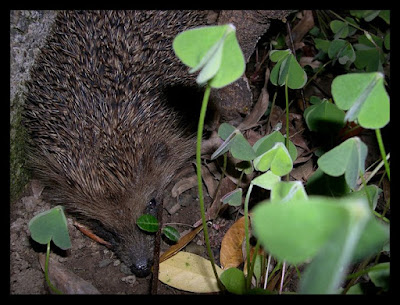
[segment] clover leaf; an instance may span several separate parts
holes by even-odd
[[[348,110],[345,117],[345,121],[353,121],[357,119],[359,124],[365,128],[375,129],[384,127],[390,121],[390,108],[389,97],[384,86],[384,74],[377,72],[371,73],[353,73],[339,76],[334,79],[332,83],[332,95],[337,106],[343,110]]]
[[[271,51],[270,56],[270,60],[277,63],[272,70],[270,76],[271,83],[275,85],[283,86],[287,81],[287,86],[292,89],[298,89],[303,87],[307,81],[307,75],[289,49],[287,50],[275,50]]]
[[[64,214],[62,206],[57,206],[55,207],[38,214],[31,219],[28,225],[30,230],[32,239],[41,244],[47,244],[53,239],[54,244],[60,248],[65,250],[71,247],[71,243],[68,231],[66,218]]]
[[[235,27],[231,23],[226,25],[201,27],[185,31],[176,36],[173,42],[173,50],[183,63],[192,69],[188,73],[193,73],[201,70],[196,80],[200,86],[208,82],[211,87],[216,88],[221,88],[235,81],[244,73],[245,67],[245,63],[243,55],[235,35],[236,31]]]
[[[368,149],[366,145],[357,137],[353,137],[340,144],[320,157],[317,162],[320,169],[328,175],[336,177],[345,174],[346,183],[353,189],[354,189],[360,173],[364,173],[365,167],[365,161]]]

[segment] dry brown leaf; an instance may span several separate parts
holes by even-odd
[[[215,195],[218,185],[219,181],[215,180],[213,175],[212,174],[206,166],[202,166],[202,178],[206,187],[208,193],[211,198],[213,198]]]
[[[314,172],[313,167],[313,162],[310,158],[307,162],[299,166],[298,166],[291,171],[290,175],[297,180],[301,181],[306,182],[311,174]]]
[[[93,233],[91,229],[90,229],[86,226],[76,221],[73,222],[74,226],[82,232],[82,233],[90,238],[95,241],[106,246],[108,248],[112,248],[112,246],[111,244],[100,237]]]
[[[299,49],[304,44],[300,44],[303,38],[308,32],[310,30],[314,27],[314,20],[313,15],[311,10],[304,10],[303,14],[304,13],[303,17],[291,31],[293,43],[295,47],[295,49]],[[286,40],[287,45],[291,45],[289,39],[287,35]]]
[[[236,221],[229,229],[226,233],[222,241],[221,245],[220,256],[220,260],[222,269],[226,269],[239,266],[244,260],[242,252],[242,244],[245,238],[245,217],[242,217]]]
[[[268,108],[269,102],[269,95],[267,89],[267,84],[269,79],[270,73],[270,71],[267,67],[265,75],[265,82],[263,88],[261,89],[261,93],[256,103],[251,112],[245,119],[238,127],[238,129],[242,131],[248,129],[249,129],[256,125],[262,116],[264,115]]]
[[[190,176],[192,177],[187,177],[180,180],[174,185],[171,191],[172,197],[176,198],[178,196],[185,191],[197,185],[197,177],[195,176]]]
[[[314,57],[308,57],[304,56],[300,58],[299,62],[300,66],[304,68],[307,65],[311,67],[313,69],[319,68],[320,67],[322,63],[320,61],[316,60],[314,60]]]
[[[217,215],[220,210],[222,213],[223,208],[221,208],[222,203],[221,200],[222,196],[232,191],[236,188],[236,184],[233,183],[229,178],[230,177],[224,177],[221,183],[221,185],[215,197],[214,198],[213,202],[206,212],[206,220],[215,219]],[[200,218],[193,226],[197,227],[199,225],[203,222]],[[226,206],[227,205],[223,205],[222,207]]]
[[[160,256],[160,263],[171,257],[181,250],[184,247],[201,231],[203,227],[200,225],[187,234],[181,237],[177,243],[173,245],[166,251]]]
[[[90,283],[84,280],[69,270],[68,270],[61,264],[51,257],[49,260],[49,277],[51,282],[57,289],[66,294],[100,294],[100,292]],[[45,268],[45,254],[40,252],[39,257],[39,261],[43,272]]]

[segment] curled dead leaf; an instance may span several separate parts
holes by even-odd
[[[231,226],[225,235],[223,239],[221,244],[220,257],[221,267],[225,270],[232,267],[236,267],[243,263],[242,244],[245,239],[245,217],[241,217]]]
[[[166,260],[174,255],[188,244],[202,229],[202,225],[200,225],[185,235],[181,237],[177,243],[173,245],[160,256],[160,263]]]

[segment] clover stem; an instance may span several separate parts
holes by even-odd
[[[286,77],[285,86],[285,91],[286,109],[286,134],[285,145],[288,151],[289,151],[289,111],[288,92],[288,85],[287,85],[289,73]],[[286,180],[289,181],[289,172],[286,177]]]
[[[255,247],[254,250],[252,258],[251,268],[250,269],[250,273],[248,273],[247,280],[247,289],[250,289],[251,281],[252,277],[254,273],[254,269],[256,262],[256,260],[260,245],[260,240],[258,239]]]
[[[198,125],[197,135],[196,156],[196,167],[198,187],[199,200],[202,222],[204,234],[205,241],[207,248],[208,255],[212,266],[213,271],[217,281],[219,287],[223,287],[222,283],[221,283],[216,270],[214,259],[211,249],[206,221],[204,203],[203,191],[202,186],[201,163],[201,147],[205,117],[211,88],[209,84],[207,84],[204,94],[200,114]]]
[[[250,183],[246,196],[244,206],[244,213],[245,221],[244,219],[245,225],[245,236],[246,244],[247,270],[248,278],[250,275],[250,250],[249,231],[249,227],[248,210],[249,200],[253,185],[254,184]]]
[[[51,290],[57,294],[62,294],[62,292],[55,287],[54,287],[50,281],[48,271],[49,258],[50,252],[50,242],[51,242],[50,240],[47,244],[47,248],[45,264],[45,279],[47,283]]]
[[[377,141],[385,167],[387,175],[389,181],[390,183],[390,168],[387,159],[385,149],[383,143],[381,134],[380,129],[375,129]]]

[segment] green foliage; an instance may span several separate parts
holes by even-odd
[[[381,287],[385,291],[389,290],[390,278],[390,263],[382,263],[376,265],[372,267],[368,273],[368,275],[373,283],[374,283],[376,287]]]
[[[348,185],[354,190],[359,175],[364,173],[365,160],[367,155],[367,147],[358,137],[354,137],[347,140],[323,155],[318,160],[319,169],[331,176],[337,177],[345,174],[345,179]]]
[[[167,238],[173,242],[178,242],[179,238],[180,238],[180,234],[179,233],[174,227],[170,226],[165,226],[164,228],[163,226],[162,232]]]
[[[389,122],[390,116],[390,108],[389,97],[386,91],[383,83],[384,77],[381,73],[377,72],[371,73],[356,73],[343,75],[336,77],[332,83],[332,94],[336,104],[341,109],[348,110],[345,117],[345,121],[352,121],[357,120],[361,127],[375,129],[384,127]]]
[[[141,214],[136,221],[136,223],[140,229],[146,232],[151,233],[155,233],[158,231],[159,227],[159,223],[156,217],[150,214]],[[179,232],[174,228],[170,226],[164,226],[161,232],[170,240],[174,242],[176,242],[179,240],[180,236]]]
[[[266,171],[270,169],[275,175],[279,176],[283,176],[287,174],[291,171],[293,167],[293,163],[290,155],[283,143],[278,142],[270,149],[266,152],[262,154],[254,159],[254,166],[256,170],[262,171]]]
[[[287,50],[277,50],[271,51],[270,56],[271,61],[277,62],[271,72],[270,79],[273,84],[277,86],[277,85],[282,86],[286,83],[289,88],[294,89],[298,89],[303,87],[307,81],[307,74],[301,67],[289,49]]]
[[[145,231],[147,232],[154,233],[158,231],[159,226],[158,221],[156,217],[150,214],[141,214],[143,215],[139,216],[136,222],[140,229]]]
[[[388,24],[390,24],[390,12],[387,10],[350,10],[350,14],[356,18],[346,17],[344,18],[332,12],[337,18],[330,21],[329,25],[332,35],[328,35],[321,31],[317,31],[318,27],[314,30],[314,37],[315,46],[320,52],[317,57],[322,58],[327,54],[334,64],[336,61],[345,66],[345,70],[350,70],[353,64],[357,69],[367,72],[383,72],[383,66],[389,58],[385,52],[385,49],[390,50],[390,43],[384,50],[383,46],[385,41],[389,42],[390,33],[389,28],[384,36],[379,31],[373,33],[365,29],[361,28],[361,19],[365,21],[370,22],[378,16],[384,20]],[[357,37],[359,43],[355,43],[355,37]],[[375,27],[371,28],[375,31]]]
[[[215,159],[219,156],[223,154],[227,151],[230,150],[233,156],[239,160],[248,161],[253,160],[256,156],[253,149],[241,133],[231,125],[226,123],[220,125],[218,133],[225,142],[221,145],[219,149],[217,149],[211,157],[211,159]]]
[[[298,264],[313,259],[311,264],[307,268],[302,278],[300,293],[334,293],[342,279],[345,267],[353,261],[356,253],[358,259],[371,253],[371,248],[376,252],[382,249],[384,243],[388,241],[389,233],[386,227],[381,230],[385,233],[372,236],[368,234],[371,230],[364,230],[369,222],[371,226],[382,226],[377,220],[373,218],[365,200],[351,199],[332,199],[325,197],[314,197],[293,199],[284,203],[268,201],[260,203],[253,211],[253,218],[252,222],[255,234],[265,248],[273,255],[279,259],[294,264]]]
[[[275,184],[273,188],[272,189],[270,198],[271,202],[281,202],[279,203],[287,202],[291,200],[298,200],[305,199],[308,197],[306,193],[302,183],[299,181],[294,181],[286,182],[282,181],[280,182]]]
[[[231,24],[217,26],[209,26],[192,29],[181,33],[176,36],[173,42],[173,48],[176,54],[184,64],[192,68],[188,73],[193,73],[201,70],[196,80],[199,85],[207,84],[214,88],[221,88],[231,83],[236,80],[243,74],[245,67],[244,57],[236,38],[236,28]]]
[[[272,189],[276,183],[280,182],[281,179],[280,176],[276,175],[271,171],[270,170],[253,179],[251,183],[258,186],[268,190],[272,190]]]
[[[344,175],[341,175],[337,177],[331,176],[325,173],[319,168],[308,178],[306,186],[306,190],[309,195],[320,195],[332,197],[339,197],[346,194],[350,193],[350,189],[346,181]]]
[[[282,143],[284,144],[286,139],[285,138],[279,131],[275,131],[270,134],[259,139],[253,146],[253,148],[255,152],[257,157],[263,154],[268,151],[277,143]],[[289,147],[288,151],[291,158],[293,162],[296,160],[297,156],[297,150],[294,144],[290,141],[289,142]]]
[[[341,65],[350,64],[354,62],[356,58],[356,55],[352,45],[347,41],[340,39],[336,39],[332,41],[331,41],[329,45],[328,51],[328,55],[330,59],[336,60],[336,58]]]
[[[221,200],[224,204],[228,204],[232,206],[240,206],[242,203],[242,189],[240,188],[238,188],[233,191],[229,192],[222,197]]]
[[[332,82],[332,96],[334,101],[312,97],[310,101],[312,105],[304,111],[304,118],[309,130],[329,137],[331,149],[322,155],[315,153],[319,169],[307,180],[306,190],[301,181],[289,181],[289,174],[297,157],[297,149],[289,139],[289,104],[288,89],[300,89],[306,85],[308,77],[289,48],[285,49],[283,37],[277,37],[274,45],[278,50],[270,50],[269,55],[272,65],[270,80],[276,87],[285,85],[286,115],[286,138],[278,130],[261,138],[252,147],[239,129],[224,122],[217,132],[224,142],[212,155],[212,160],[228,152],[240,162],[235,167],[241,176],[256,174],[248,188],[244,203],[246,251],[249,276],[236,268],[230,268],[221,275],[221,281],[228,291],[237,294],[260,292],[250,289],[252,272],[256,269],[256,278],[260,278],[261,262],[250,262],[248,217],[249,199],[254,185],[270,191],[269,199],[257,204],[253,210],[251,218],[252,229],[260,244],[278,261],[296,265],[306,263],[306,268],[301,277],[300,293],[337,293],[349,265],[379,253],[388,244],[389,236],[388,225],[380,222],[373,216],[381,190],[373,185],[359,185],[359,177],[365,173],[365,161],[368,153],[367,146],[357,137],[350,138],[332,147],[348,121],[366,128],[379,129],[389,123],[389,98],[384,85],[384,67],[389,58],[385,52],[390,50],[390,32],[374,34],[360,27],[361,22],[372,22],[377,16],[389,24],[389,11],[351,11],[351,16],[343,18],[332,12],[338,18],[329,21],[325,29],[315,26],[310,32],[314,39],[316,49],[320,51],[316,59],[330,58],[317,73],[321,72],[329,62],[333,64],[339,63],[342,69],[351,73],[338,76]],[[190,30],[177,36],[174,42],[174,50],[184,63],[192,68],[189,73],[201,70],[197,82],[216,88],[234,80],[225,77],[221,70],[229,69],[224,63],[224,57],[230,57],[224,47],[230,43],[239,68],[230,72],[233,76],[243,69],[233,28],[227,25]],[[222,197],[222,202],[237,206],[242,204],[243,188],[237,188]],[[380,143],[383,160],[387,159]],[[280,181],[284,175],[288,181]],[[385,162],[386,170],[389,176],[388,166]],[[378,285],[385,286],[378,279]]]
[[[38,214],[31,219],[28,225],[31,235],[32,239],[41,244],[47,244],[53,239],[54,244],[60,248],[65,250],[71,247],[71,243],[68,231],[66,218],[64,214],[62,206],[56,206],[56,207]]]
[[[242,271],[236,268],[229,268],[222,273],[220,278],[226,289],[231,293],[238,294],[240,295],[245,293],[246,289],[246,280],[244,275]]]
[[[340,109],[334,104],[326,100],[319,101],[319,102],[309,107],[305,110],[303,115],[305,119],[307,125],[310,131],[316,131],[321,133],[336,134],[345,124],[344,119],[345,115],[344,111]]]

